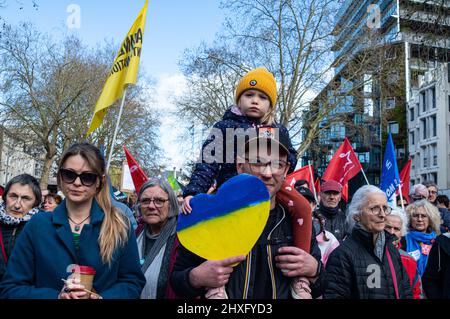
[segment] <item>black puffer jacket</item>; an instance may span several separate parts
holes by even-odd
[[[450,234],[448,232],[437,237],[430,252],[426,269],[422,278],[422,283],[427,299],[450,299]]]
[[[238,115],[234,113],[229,108],[224,115],[222,120],[216,123],[212,128],[221,131],[223,140],[223,146],[222,153],[212,153],[219,151],[212,148],[212,143],[216,143],[221,140],[216,136],[212,135],[212,131],[202,146],[202,162],[196,164],[195,169],[192,175],[189,183],[183,193],[184,197],[191,195],[196,195],[200,193],[206,193],[216,179],[218,188],[219,186],[237,174],[236,163],[237,141],[236,137],[226,140],[226,129],[247,129],[261,125],[253,119],[246,116]],[[290,142],[288,160],[291,165],[288,174],[294,170],[297,163],[297,153]],[[206,155],[210,155],[221,159],[219,163],[215,162],[211,163],[205,162],[203,155],[204,150]],[[281,125],[275,123],[271,126],[282,130],[287,133],[287,129]],[[233,154],[226,154],[227,149],[233,150]]]
[[[286,299],[291,298],[290,290],[291,278],[284,276],[279,268],[275,267],[275,257],[279,248],[283,246],[292,246],[293,241],[290,218],[286,217],[286,211],[278,204],[275,209],[271,211],[273,219],[269,222],[264,231],[251,251],[247,256],[247,259],[235,267],[226,286],[227,295],[231,299]],[[203,296],[206,292],[203,288],[197,289],[190,285],[189,278],[190,271],[205,261],[205,260],[187,250],[187,249],[180,245],[177,257],[171,279],[172,286],[177,295],[187,298],[194,298]],[[312,297],[316,298],[323,293],[324,277],[324,270],[312,287]],[[320,263],[321,256],[313,228],[310,252],[313,257]],[[266,267],[268,262],[270,267]]]
[[[374,253],[373,235],[365,230],[358,224],[356,224],[350,236],[337,248],[332,252],[328,260],[326,268],[326,281],[327,285],[323,298],[330,299],[344,298],[347,299],[396,299],[394,285],[388,260],[384,249],[382,261]],[[395,272],[400,299],[412,299],[412,290],[410,284],[410,280],[402,264],[400,255],[397,249],[391,244],[395,237],[385,232],[386,240],[385,245],[388,249],[391,257]]]
[[[320,205],[317,210],[318,213],[324,216],[326,220],[325,223],[325,229],[333,234],[340,243],[343,241],[346,235],[346,216],[344,212],[340,208],[336,208],[334,211],[326,208],[322,205]]]
[[[12,250],[18,238],[26,223],[27,222],[23,222],[17,225],[10,225],[2,224],[0,225],[3,239],[4,247],[7,258],[11,255]],[[3,276],[6,271],[6,267],[7,265],[4,257],[2,251],[0,251],[0,283]]]

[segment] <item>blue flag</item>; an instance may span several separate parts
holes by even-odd
[[[386,193],[388,204],[389,206],[394,207],[396,204],[396,198],[395,194],[400,182],[394,147],[392,137],[390,132],[389,135],[386,146],[383,162],[381,180],[380,189]]]

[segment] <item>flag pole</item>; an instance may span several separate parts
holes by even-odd
[[[371,184],[369,182],[362,167],[362,164],[361,166],[361,172],[362,172],[368,186],[369,185]]]
[[[311,179],[312,187],[314,195],[316,202],[317,204],[318,202],[318,200],[315,188],[314,182],[315,182],[312,171],[311,166],[309,161],[308,160],[308,165]]]
[[[403,184],[399,183],[399,187],[398,185],[400,195],[402,210],[406,209],[404,207],[403,199],[402,190],[402,185]]]
[[[127,91],[127,86],[125,86],[121,103],[118,117],[115,129],[111,146],[107,164],[106,169],[106,173],[110,172],[109,171],[109,169],[112,158],[114,148],[119,127],[122,114],[125,100]]]

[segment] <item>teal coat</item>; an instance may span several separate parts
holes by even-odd
[[[7,270],[0,287],[0,298],[27,299],[56,299],[64,285],[62,278],[67,278],[70,274],[67,270],[74,264],[89,266],[95,268],[94,289],[104,298],[125,298],[130,299],[139,298],[145,283],[145,279],[141,271],[135,235],[131,227],[128,233],[128,241],[114,252],[111,264],[102,264],[98,241],[104,213],[94,199],[91,209],[91,223],[84,225],[80,237],[80,249],[77,254],[74,246],[72,233],[68,221],[65,200],[57,207],[53,213],[41,212],[35,215],[27,224],[18,240],[8,263]]]

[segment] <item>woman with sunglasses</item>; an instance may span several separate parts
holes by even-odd
[[[86,298],[96,299],[101,298],[139,298],[145,282],[139,263],[139,257],[135,237],[129,222],[119,210],[112,205],[108,187],[106,183],[105,161],[98,148],[88,143],[80,143],[71,146],[62,156],[58,171],[58,185],[66,199],[57,207],[53,213],[43,212],[36,215],[25,228],[10,259],[3,283],[0,286],[0,298],[18,298],[22,299],[45,298],[77,299]],[[71,271],[88,268],[95,271],[92,288],[97,294],[86,292],[85,287]]]
[[[138,199],[138,204],[139,210],[144,226],[137,239],[141,263],[141,268],[146,278],[146,284],[141,295],[141,299],[160,299],[167,298],[171,292],[171,288],[168,288],[170,275],[169,272],[174,262],[174,257],[172,251],[176,236],[177,217],[179,208],[176,196],[169,183],[160,179],[152,179],[143,184],[139,192]]]
[[[422,277],[424,273],[432,246],[435,240],[436,236],[440,234],[440,227],[441,219],[438,209],[426,199],[415,201],[406,208],[406,212],[408,219],[409,232],[402,238],[401,243],[404,250],[416,260],[418,273]]]

